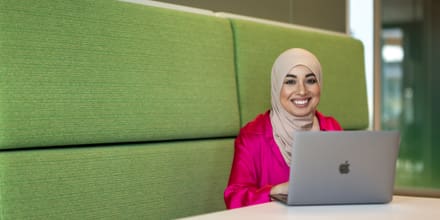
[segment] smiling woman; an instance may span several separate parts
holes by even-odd
[[[270,114],[271,122],[275,139],[287,164],[289,165],[291,155],[290,151],[293,141],[293,133],[298,130],[312,130],[316,131],[320,130],[318,116],[316,116],[316,109],[320,99],[320,89],[322,82],[322,73],[321,66],[317,58],[310,52],[304,49],[298,48],[294,48],[285,51],[277,58],[273,66],[271,77],[272,85],[271,98],[272,108]]]
[[[294,142],[293,138],[295,131],[310,131],[343,130],[338,122],[332,117],[327,117],[317,111],[321,93],[322,81],[322,74],[320,62],[311,52],[300,48],[292,48],[282,53],[276,60],[272,68],[271,79],[271,109],[265,113],[260,115],[243,127],[235,141],[235,153],[228,185],[224,194],[225,202],[228,208],[235,208],[260,203],[269,202],[271,194],[287,194],[287,190],[292,152],[291,147]]]

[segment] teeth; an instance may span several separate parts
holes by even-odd
[[[294,104],[300,105],[304,105],[308,103],[308,99],[304,99],[306,100],[294,100]]]

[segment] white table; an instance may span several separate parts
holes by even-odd
[[[185,218],[187,220],[200,220],[205,219],[214,220],[216,219],[229,220],[240,219],[238,220],[250,219],[254,220],[263,219],[267,220],[286,219],[335,219],[339,220],[346,219],[366,219],[370,220],[385,219],[394,219],[398,220],[405,219],[425,220],[430,219],[440,220],[440,199],[433,198],[398,196],[394,196],[392,202],[388,204],[350,205],[307,206],[287,206],[278,202],[273,202],[257,205],[236,209],[217,212],[201,215]]]

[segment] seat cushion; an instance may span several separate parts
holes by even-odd
[[[149,144],[138,144],[95,146],[85,146],[81,148],[72,148],[58,149],[50,148],[0,152],[0,201],[2,219],[51,219],[55,218],[72,219],[170,219],[221,210],[225,209],[223,198],[223,191],[227,183],[233,156],[233,139],[176,142]]]

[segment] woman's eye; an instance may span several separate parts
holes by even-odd
[[[314,78],[309,78],[311,79],[308,79],[305,81],[309,84],[313,84],[317,83],[317,80]]]
[[[296,80],[290,79],[291,80],[286,80],[284,83],[288,85],[292,85],[296,84]]]

